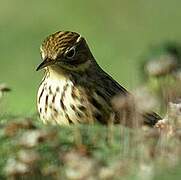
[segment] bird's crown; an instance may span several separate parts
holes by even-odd
[[[68,49],[73,46],[76,42],[78,42],[81,37],[78,33],[74,32],[66,31],[60,31],[58,32],[57,32],[48,36],[43,42],[40,49],[41,49],[42,56],[46,57],[53,60],[65,53],[67,50]]]

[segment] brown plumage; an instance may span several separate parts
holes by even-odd
[[[40,48],[43,61],[36,70],[45,69],[45,75],[39,89],[38,94],[37,101],[40,117],[45,123],[49,122],[61,124],[80,123],[92,123],[96,121],[106,124],[110,121],[111,117],[114,117],[113,121],[116,123],[121,122],[117,115],[119,113],[113,106],[111,102],[113,97],[120,94],[124,96],[130,95],[129,94],[126,89],[119,84],[110,76],[102,70],[95,60],[84,38],[77,33],[68,31],[64,32],[60,31],[53,34],[47,37]],[[147,113],[142,116],[145,124],[153,125],[161,118],[154,113]]]

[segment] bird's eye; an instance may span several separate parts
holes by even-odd
[[[66,58],[71,59],[74,57],[76,52],[75,51],[75,47],[71,48],[66,54]]]

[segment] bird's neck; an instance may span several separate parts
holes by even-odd
[[[84,63],[78,66],[72,67],[70,68],[66,67],[66,68],[58,66],[53,66],[55,65],[47,67],[45,72],[46,76],[54,79],[55,78],[62,79],[64,76],[64,78],[68,78],[74,74],[84,74],[84,72],[88,71],[86,70],[92,69],[93,64],[94,63],[90,61],[92,60],[89,60]]]
[[[46,78],[55,79],[55,80],[58,79],[56,80],[63,79],[67,79],[69,76],[67,72],[63,69],[55,66],[50,66],[52,67],[48,67],[46,70],[45,75]]]

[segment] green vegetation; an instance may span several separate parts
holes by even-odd
[[[177,1],[162,0],[158,1],[154,0],[148,1],[138,0],[134,2],[130,0],[101,1],[68,0],[60,1],[56,0],[44,1],[2,0],[0,8],[0,32],[1,36],[0,47],[1,56],[0,65],[0,83],[6,82],[13,90],[0,100],[0,179],[25,179],[77,179],[114,179],[127,179],[138,180],[142,179],[155,180],[180,179],[181,175],[180,147],[180,115],[174,112],[169,120],[169,126],[173,131],[166,129],[160,133],[158,129],[130,129],[120,126],[107,127],[98,125],[91,126],[85,125],[66,127],[56,127],[43,125],[37,117],[36,106],[36,94],[42,74],[35,71],[36,67],[40,62],[39,47],[42,41],[47,35],[60,30],[67,30],[78,31],[86,38],[93,53],[100,65],[119,82],[128,89],[135,89],[144,77],[140,77],[139,68],[142,61],[141,55],[153,45],[165,42],[181,42],[180,27],[180,19],[181,15],[180,8],[181,2]],[[170,76],[159,78],[149,78],[145,84],[159,96],[159,101],[163,104],[165,100],[162,96],[169,78],[169,85],[165,91],[169,93],[170,88],[178,90],[176,85],[179,81]]]
[[[121,126],[108,126],[108,127],[96,124],[94,126],[86,125],[63,127],[44,126],[39,121],[28,118],[17,118],[7,123],[1,123],[0,140],[1,144],[0,157],[0,178],[4,179],[5,177],[17,179],[92,179],[132,179],[136,180],[145,179],[179,179],[180,175],[179,166],[180,168],[181,163],[179,159],[180,151],[180,136],[179,132],[174,132],[170,136],[166,129],[161,135],[157,129],[149,129],[145,131],[138,129],[131,130]]]

